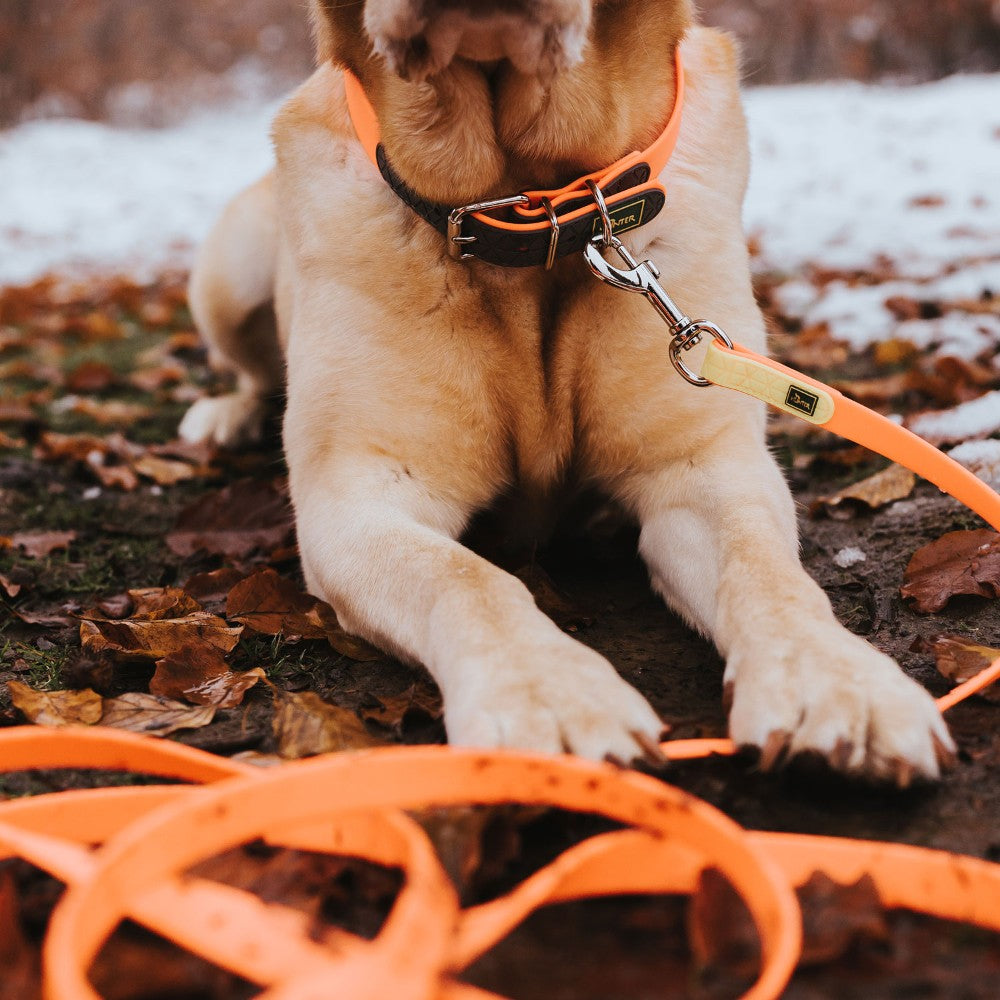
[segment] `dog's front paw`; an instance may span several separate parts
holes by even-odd
[[[266,407],[259,395],[238,391],[223,396],[200,399],[191,406],[182,420],[178,430],[180,439],[192,444],[210,444],[226,447],[261,439]]]
[[[604,658],[568,637],[562,641],[509,649],[485,663],[482,658],[466,664],[445,693],[445,722],[451,744],[481,747],[505,747],[549,753],[569,752],[593,760],[611,759],[626,764],[641,758],[658,765],[664,761],[657,745],[665,726],[643,697],[622,679]]]
[[[820,755],[836,770],[906,787],[914,778],[937,779],[942,767],[953,763],[955,746],[932,697],[889,658],[839,626],[827,629],[817,629],[802,641],[775,640],[771,647],[731,656],[726,673],[727,691],[731,700],[730,733],[736,744],[760,747],[762,769],[770,770],[799,754]]]

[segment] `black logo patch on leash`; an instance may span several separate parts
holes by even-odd
[[[785,400],[786,405],[797,411],[810,416],[815,415],[819,400],[819,396],[808,390],[793,384],[788,390]]]

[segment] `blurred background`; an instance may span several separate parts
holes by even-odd
[[[131,125],[164,125],[180,119],[190,108],[236,97],[265,98],[282,92],[308,72],[312,60],[305,0],[57,0],[0,0],[0,129],[34,118],[71,116]],[[781,83],[834,79],[928,81],[958,72],[979,72],[1000,70],[1000,0],[927,0],[923,3],[859,0],[701,0],[703,20],[732,30],[744,44],[746,77],[750,84]]]

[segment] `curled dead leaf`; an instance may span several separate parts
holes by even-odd
[[[901,595],[912,602],[914,609],[921,613],[933,613],[941,610],[953,596],[968,595],[992,598],[1000,596],[1000,533],[987,529],[968,531],[953,531],[918,549],[912,557],[904,573],[904,583],[900,590]]]
[[[378,697],[378,707],[362,709],[360,714],[365,720],[374,721],[397,732],[401,731],[404,719],[411,712],[420,712],[435,720],[443,718],[443,703],[439,692],[428,684],[414,684],[399,695]]]
[[[288,640],[307,639],[326,639],[337,652],[359,661],[369,661],[381,658],[381,653],[360,639],[347,635],[339,625],[334,611],[329,605],[304,592],[292,581],[279,575],[274,569],[267,568],[258,571],[240,581],[231,589],[227,598],[226,613],[228,618],[240,622],[252,630],[267,635],[284,635]]]
[[[128,596],[132,603],[132,618],[143,620],[162,620],[182,617],[203,611],[202,606],[182,588],[147,588],[128,590]]]
[[[6,547],[19,548],[29,557],[39,559],[45,558],[53,552],[66,550],[77,537],[77,533],[73,531],[52,531],[54,532],[24,533],[16,533],[8,539]]]
[[[93,725],[101,719],[103,700],[94,690],[67,690],[46,692],[36,690],[18,681],[7,681],[7,688],[13,704],[30,722],[41,726],[60,727],[72,725]]]
[[[81,621],[80,631],[83,648],[92,654],[106,652],[114,658],[159,660],[193,643],[211,645],[224,652],[229,652],[237,645],[243,627],[230,627],[223,619],[206,612],[197,612],[179,618],[156,620],[124,619],[115,621],[94,619]]]
[[[252,574],[235,585],[229,592],[226,607],[226,618],[242,623],[253,631],[267,635],[283,634],[288,638],[325,639],[325,630],[318,615],[308,615],[318,604],[317,599],[305,593],[292,581],[279,575],[274,569],[266,568]]]
[[[101,725],[154,736],[166,736],[181,729],[200,728],[211,723],[216,711],[215,707],[202,705],[192,706],[167,698],[131,691],[116,698],[104,699],[104,709],[100,721]]]
[[[850,519],[860,505],[873,510],[881,508],[895,501],[910,496],[916,486],[916,475],[905,467],[892,463],[885,469],[830,495],[818,498],[809,509],[813,515],[824,512],[833,519]]]
[[[372,737],[354,712],[326,702],[313,692],[292,693],[271,686],[276,706],[273,727],[279,754],[286,759],[294,759],[326,753],[383,746],[385,742]]]
[[[190,645],[182,648],[157,661],[156,670],[149,686],[150,692],[156,696],[180,700],[199,705],[209,705],[219,708],[231,708],[241,704],[245,694],[266,676],[261,668],[240,672],[231,671],[218,648],[204,645]]]
[[[1000,649],[974,643],[967,638],[955,635],[942,634],[933,638],[930,643],[930,647],[935,657],[937,670],[944,676],[956,684],[960,684],[976,676],[1000,658]],[[979,694],[988,700],[1000,703],[1000,686],[993,684],[983,689]]]

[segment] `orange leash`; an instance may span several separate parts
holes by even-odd
[[[127,770],[211,785],[74,790],[0,804],[0,857],[21,856],[66,883],[67,889],[53,915],[43,953],[45,1000],[100,1000],[87,978],[88,967],[117,925],[128,917],[261,987],[266,1000],[323,1000],[336,993],[364,1000],[483,1000],[494,995],[457,981],[457,975],[541,905],[622,893],[691,893],[707,866],[720,870],[744,899],[761,939],[762,969],[743,1000],[771,1000],[781,995],[796,965],[802,923],[793,890],[819,869],[845,884],[869,874],[885,907],[900,907],[1000,931],[1000,866],[973,858],[897,844],[746,831],[711,806],[655,778],[573,758],[434,747],[405,747],[330,756],[264,771],[175,744],[108,729],[43,729],[24,727],[0,732],[0,766],[5,770],[80,767]],[[458,804],[525,803],[603,815],[630,827],[574,846],[501,898],[463,911],[425,833],[401,811]],[[261,836],[274,845],[353,856],[404,869],[406,881],[380,934],[371,942],[340,933],[330,946],[315,943],[303,914],[238,890],[184,874],[193,864]],[[919,438],[818,382],[744,349],[711,343],[700,375],[811,420],[903,463],[960,499],[1000,531],[1000,497],[972,474]],[[685,759],[736,752],[730,740],[687,740],[662,744],[668,758]],[[942,712],[1000,677],[1000,659],[937,702]]]

